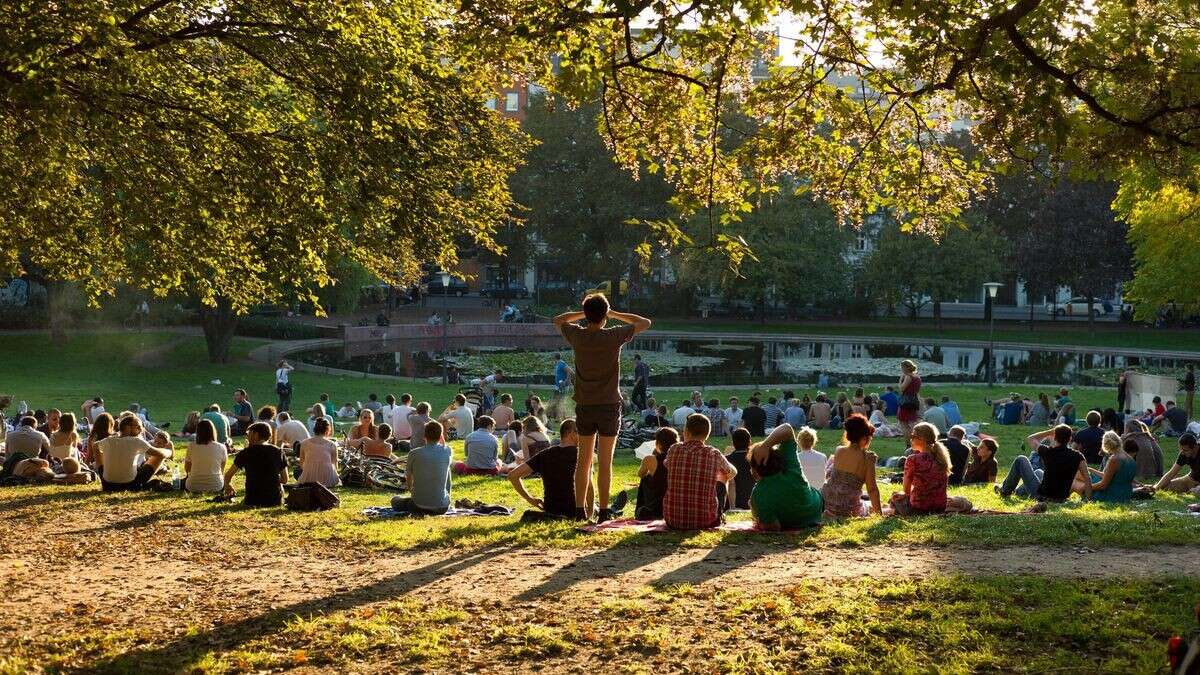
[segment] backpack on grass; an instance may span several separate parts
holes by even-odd
[[[285,489],[288,493],[285,499],[285,505],[288,510],[295,511],[308,511],[327,510],[340,506],[340,498],[320,483],[308,482],[294,485],[284,485]]]

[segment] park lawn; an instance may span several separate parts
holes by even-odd
[[[947,319],[939,330],[931,320],[878,319],[867,323],[777,322],[762,323],[750,321],[664,319],[654,321],[653,329],[665,331],[688,331],[731,332],[747,334],[795,334],[836,336],[909,337],[916,339],[950,339],[989,342],[989,328],[981,322],[960,322]],[[1143,326],[1097,324],[1095,331],[1089,331],[1086,323],[1039,323],[1033,331],[1027,325],[1015,326],[1007,321],[996,324],[995,337],[996,342],[1024,343],[1042,345],[1125,348],[1132,350],[1142,349],[1200,351],[1200,332],[1194,329],[1159,329]]]
[[[299,529],[313,540],[386,549],[458,547],[500,544],[533,547],[579,547],[658,544],[705,547],[764,535],[716,532],[655,535],[604,534],[584,535],[567,522],[521,526],[516,517],[367,521],[360,510],[389,503],[388,493],[342,488],[343,507],[331,513],[297,514],[282,510],[250,511],[235,505],[209,503],[200,497],[145,495],[132,501],[100,494],[96,486],[64,487],[51,486],[0,491],[0,506],[13,506],[13,500],[39,504],[31,516],[85,516],[102,512],[150,521],[185,519],[222,536],[235,530],[265,541],[291,539]],[[256,404],[271,400],[273,378],[270,366],[240,363],[214,366],[205,362],[203,341],[162,332],[79,335],[62,349],[51,350],[40,336],[12,335],[0,337],[0,349],[23,356],[0,363],[0,379],[5,389],[34,406],[74,408],[86,397],[101,392],[119,407],[134,400],[149,406],[156,419],[181,420],[184,413],[213,401],[230,401],[234,387],[246,386]],[[1164,496],[1126,506],[1072,503],[1051,506],[1049,514],[981,517],[872,518],[832,524],[810,532],[766,537],[786,545],[860,545],[896,542],[950,545],[1063,544],[1134,547],[1194,542],[1200,533],[1200,520],[1184,515],[1189,498]],[[440,411],[457,388],[432,384],[296,372],[297,403],[315,398],[314,392],[328,391],[335,400],[365,400],[366,394],[410,391]],[[525,509],[505,479],[485,477],[455,477],[453,496]],[[991,409],[983,402],[987,394],[1002,396],[1008,389],[936,384],[922,392],[936,398],[946,393],[958,401],[967,419],[983,419]],[[1020,499],[1002,500],[987,487],[953,488],[952,493],[967,496],[979,508],[1019,512],[1030,504]],[[1029,427],[987,427],[1000,441],[1001,478],[1021,448]],[[631,503],[635,495],[637,461],[628,450],[619,453],[614,468],[614,487],[630,489]],[[1078,389],[1072,393],[1080,408],[1108,405],[1109,389]],[[168,346],[158,364],[146,368],[129,362],[140,349]],[[904,451],[900,439],[880,439],[871,448],[884,458]],[[821,430],[819,449],[831,453],[840,439],[837,430]],[[714,388],[704,393],[725,400],[733,393],[746,400],[751,391]],[[238,339],[235,350],[240,358],[257,342]],[[882,480],[879,485],[884,501],[899,485]],[[1178,449],[1164,441],[1164,460],[1169,466]],[[664,389],[658,392],[673,409],[672,398]],[[1024,388],[1023,392],[1050,391],[1050,387]],[[523,398],[524,389],[515,384],[512,392]],[[54,494],[71,495],[70,499],[54,500]],[[670,392],[681,400],[687,391]],[[763,389],[763,396],[779,393]]]
[[[536,603],[495,603],[483,594],[476,600],[403,598],[299,615],[278,609],[237,623],[237,629],[201,627],[163,640],[152,626],[117,633],[82,623],[78,631],[22,646],[22,652],[0,668],[18,673],[23,665],[102,672],[247,672],[297,668],[439,670],[469,671],[539,667],[556,673],[603,661],[610,671],[792,672],[797,671],[902,672],[1161,672],[1166,662],[1166,640],[1173,635],[1187,635],[1196,623],[1190,610],[1200,583],[1187,575],[1144,580],[1053,580],[1030,576],[937,576],[913,580],[871,579],[812,581],[767,594],[740,587],[733,575],[724,591],[700,593],[689,584],[629,589],[605,599],[583,591],[564,591]]]

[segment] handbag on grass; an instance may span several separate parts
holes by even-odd
[[[308,511],[327,510],[340,506],[340,498],[324,486],[314,482],[308,482],[295,485],[284,485],[285,489],[288,493],[285,499],[285,505],[288,510],[295,511]]]

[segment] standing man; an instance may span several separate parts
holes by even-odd
[[[480,381],[480,385],[482,394],[482,412],[491,412],[495,404],[495,396],[497,388],[497,383],[503,380],[503,373],[502,369],[496,369],[493,374],[485,377]]]
[[[277,411],[281,412],[290,410],[290,403],[293,391],[293,388],[289,380],[289,374],[295,368],[284,360],[280,360],[277,365],[276,376],[276,391],[278,399]]]
[[[635,382],[632,394],[632,400],[637,410],[642,411],[646,409],[647,405],[647,398],[648,382],[650,375],[650,368],[642,359],[641,354],[635,354],[634,359],[634,368]]]
[[[560,394],[564,391],[572,376],[571,370],[563,359],[561,354],[555,354],[555,381],[556,389]]]
[[[612,311],[604,294],[587,295],[582,304],[583,311],[567,312],[554,318],[554,323],[574,350],[576,367],[574,395],[578,438],[578,450],[575,471],[575,489],[576,519],[587,520],[585,503],[594,453],[598,447],[599,457],[597,502],[602,505],[598,519],[602,523],[612,517],[608,507],[610,491],[613,453],[621,421],[620,354],[623,345],[650,327],[652,321],[638,315]],[[609,317],[626,325],[605,328]],[[582,327],[574,322],[586,318],[586,325]]]
[[[1187,419],[1192,419],[1194,414],[1194,399],[1196,383],[1194,368],[1194,364],[1187,364],[1186,373],[1182,383],[1185,394],[1185,403],[1184,407],[1187,415]]]

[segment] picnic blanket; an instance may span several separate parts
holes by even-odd
[[[362,514],[372,519],[406,518],[415,517],[448,517],[471,516],[509,516],[513,515],[513,509],[507,507],[495,506],[470,509],[452,507],[446,513],[439,516],[415,516],[407,512],[398,511],[388,506],[382,507],[367,507],[362,510]]]
[[[577,529],[590,533],[610,531],[625,531],[637,533],[660,533],[672,531],[663,520],[614,519],[603,523],[583,525]],[[725,522],[714,528],[708,528],[708,531],[747,532],[782,533],[793,532],[801,532],[805,530],[789,530],[769,532],[758,530],[755,523],[751,520]]]

